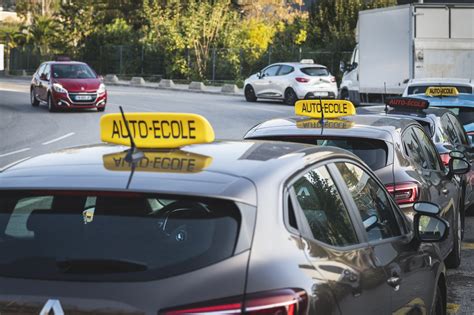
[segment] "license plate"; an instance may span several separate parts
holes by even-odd
[[[328,92],[313,92],[313,95],[316,96],[322,96],[320,97],[328,96]]]
[[[78,95],[74,98],[77,100],[91,100],[92,98],[92,96],[86,95]]]

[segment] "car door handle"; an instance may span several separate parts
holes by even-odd
[[[450,191],[446,188],[443,188],[442,191],[443,194],[447,195],[449,192]]]
[[[391,276],[387,281],[387,283],[395,289],[395,291],[398,291],[401,283],[401,278],[398,276]]]

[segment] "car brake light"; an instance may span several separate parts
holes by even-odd
[[[250,315],[298,315],[307,313],[308,301],[308,297],[305,291],[300,289],[283,289],[279,290],[271,291],[260,293],[247,295],[243,304],[244,297],[238,297],[224,300],[212,301],[205,303],[200,303],[193,306],[187,306],[171,310],[165,310],[160,312],[160,314],[167,315],[198,314],[212,313],[219,314],[240,314],[244,313]]]
[[[306,83],[310,81],[309,79],[302,77],[297,77],[294,79],[298,82],[302,83]]]
[[[417,184],[409,182],[411,183],[402,183],[394,185],[386,185],[387,190],[391,193],[395,201],[400,205],[402,204],[413,203],[418,199],[419,195],[419,188]]]
[[[440,154],[440,156],[442,161],[445,166],[449,166],[450,157],[449,153],[442,153],[444,154]]]

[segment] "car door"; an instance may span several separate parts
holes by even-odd
[[[280,68],[280,65],[272,65],[261,71],[261,75],[259,79],[254,82],[254,89],[257,96],[258,97],[273,98],[280,97],[283,95],[274,90],[273,82]]]
[[[302,174],[291,185],[291,195],[298,223],[305,247],[305,252],[311,264],[327,281],[342,314],[388,314],[390,299],[390,295],[386,282],[386,277],[384,269],[374,263],[373,252],[361,233],[361,225],[357,223],[354,211],[349,211],[346,203],[330,172],[326,166],[319,166]]]
[[[428,252],[424,252],[422,248],[418,242],[412,242],[413,232],[406,226],[407,222],[400,210],[389,196],[381,183],[364,167],[350,162],[340,162],[335,164],[347,188],[345,190],[350,194],[364,227],[368,242],[374,251],[375,265],[384,268],[387,279],[386,284],[389,289],[391,297],[391,313],[406,314],[425,314],[429,312],[435,287],[436,271],[433,266],[433,259]]]
[[[451,177],[447,176],[447,169],[441,164],[439,156],[434,145],[431,140],[421,128],[417,127],[412,127],[413,132],[417,142],[423,161],[422,165],[423,171],[426,175],[426,179],[425,184],[429,186],[426,188],[430,195],[430,201],[438,205],[441,209],[440,216],[449,222],[452,231],[446,240],[440,243],[440,247],[444,257],[452,250],[454,233],[460,232],[461,227],[457,225],[458,216],[461,188],[456,177]]]
[[[291,81],[293,78],[294,67],[287,65],[281,65],[281,66],[277,74],[272,80],[272,82],[270,88],[276,90],[274,91],[280,94],[280,95],[284,95],[286,88],[290,86],[291,85]]]

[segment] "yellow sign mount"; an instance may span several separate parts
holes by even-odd
[[[456,87],[439,87],[434,86],[432,87],[428,87],[425,92],[425,95],[433,97],[453,96],[457,96],[459,93]]]
[[[326,100],[300,100],[296,102],[295,107],[295,114],[297,115],[310,117],[315,118],[334,118],[346,116],[355,115],[356,111],[355,107],[350,101],[344,100]]]
[[[137,148],[141,148],[170,149],[192,144],[214,142],[215,136],[212,127],[206,118],[196,114],[180,113],[158,113],[128,113],[124,115],[126,119],[133,139]],[[100,120],[101,134],[101,140],[105,142],[123,145],[130,145],[130,138],[121,113],[103,115]]]

